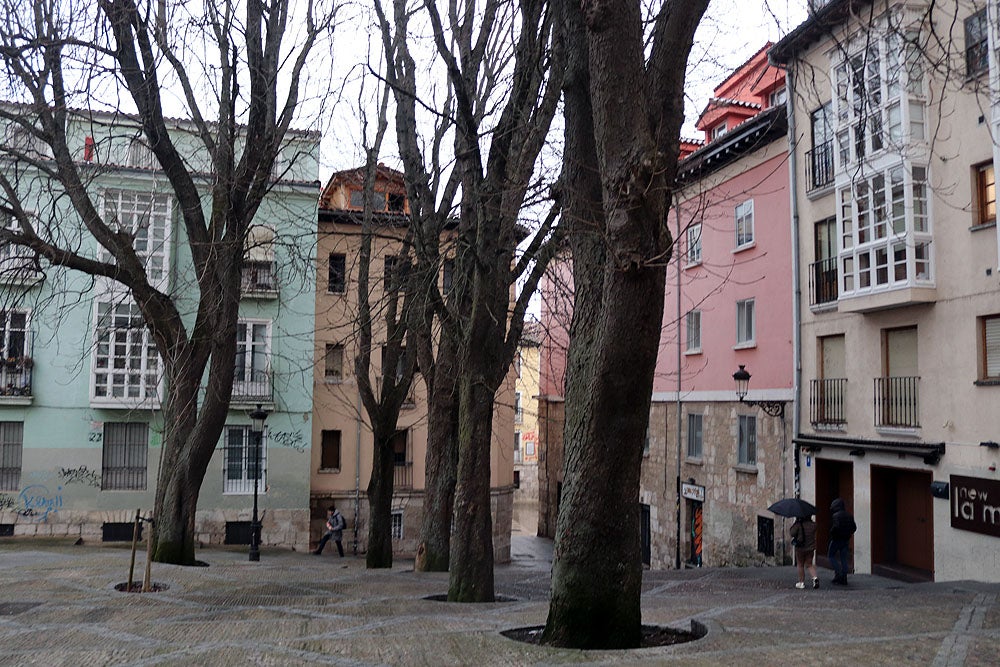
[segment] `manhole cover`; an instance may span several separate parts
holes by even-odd
[[[42,602],[4,602],[0,604],[0,616],[11,616],[23,613],[43,604]]]

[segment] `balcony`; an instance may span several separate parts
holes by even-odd
[[[833,141],[828,141],[816,146],[805,154],[807,168],[806,172],[807,182],[806,192],[809,193],[833,185],[834,180]]]
[[[270,369],[262,370],[243,369],[237,368],[234,377],[231,405],[235,407],[254,406],[258,404],[273,404],[273,393],[272,374]]]
[[[242,269],[241,282],[241,294],[246,298],[269,299],[276,298],[278,293],[277,287],[275,265],[274,261],[246,261]]]
[[[33,363],[30,357],[12,357],[0,360],[0,404],[30,404],[32,395],[32,373]]]
[[[412,461],[396,461],[394,465],[394,490],[407,489],[412,489],[413,485],[413,466]]]
[[[844,407],[847,381],[846,377],[832,379],[815,379],[810,381],[810,423],[817,426],[840,426],[846,423]]]
[[[810,306],[819,306],[837,302],[838,296],[837,257],[832,257],[815,262],[810,265],[809,284]]]
[[[919,376],[899,376],[874,378],[874,423],[875,427],[896,428],[919,428],[919,395],[918,390]]]

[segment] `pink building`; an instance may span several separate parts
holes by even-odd
[[[670,223],[676,242],[668,273],[668,288],[639,501],[642,507],[644,557],[655,568],[683,564],[740,565],[783,562],[792,555],[785,543],[786,526],[766,509],[775,500],[794,493],[789,426],[793,393],[793,322],[792,255],[783,72],[767,63],[767,44],[720,84],[696,123],[705,140],[684,140],[676,206],[671,210]],[[561,425],[567,306],[567,265],[555,268],[543,290],[543,321],[550,335],[543,342],[540,414]],[[562,469],[561,428],[539,426],[547,473],[539,472],[544,497],[547,476],[552,507],[540,507],[539,533],[552,535]],[[733,375],[741,365],[752,376],[745,402],[739,402]]]

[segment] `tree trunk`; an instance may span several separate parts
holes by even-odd
[[[448,572],[450,559],[450,541],[452,525],[458,462],[458,393],[455,369],[455,346],[451,337],[444,335],[439,345],[433,388],[429,387],[428,398],[428,437],[427,444],[424,505],[421,532],[422,558],[418,559],[415,569],[419,571]]]
[[[376,424],[373,427],[374,444],[372,473],[367,490],[369,505],[369,523],[366,567],[370,569],[379,568],[392,568],[393,556],[391,533],[391,508],[394,485],[394,464],[392,438],[395,432],[395,426],[391,430]]]
[[[461,378],[460,405],[458,480],[455,496],[454,520],[455,528],[452,544],[448,601],[456,602],[493,602],[494,598],[492,523],[490,511],[490,447],[492,439],[493,406],[495,390],[489,387],[480,373],[468,373]]]

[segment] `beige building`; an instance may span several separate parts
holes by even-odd
[[[539,444],[537,402],[539,391],[540,347],[541,326],[536,322],[526,322],[523,330],[515,363],[514,426],[514,530],[531,535],[537,534],[538,522],[539,482]]]
[[[363,168],[335,173],[325,186],[320,203],[318,230],[315,355],[310,508],[314,544],[322,534],[326,507],[335,503],[348,521],[343,543],[348,551],[364,552],[367,542],[368,506],[366,492],[372,469],[373,436],[361,401],[354,370],[356,350],[354,323],[357,314],[358,258],[361,239]],[[400,412],[396,441],[392,533],[395,554],[412,557],[417,548],[422,515],[427,435],[425,382],[418,372],[414,379],[411,397]],[[370,285],[376,346],[379,342],[384,275],[393,265],[410,212],[402,174],[379,164],[377,172],[373,208],[378,229],[373,242]],[[509,561],[513,495],[513,381],[498,394],[494,416],[494,437],[491,458],[491,480],[495,560]],[[443,294],[450,288],[450,263],[445,262],[440,278]],[[372,354],[373,376],[379,371],[380,354]]]
[[[770,58],[788,73],[791,136],[795,139],[790,162],[797,255],[798,326],[795,346],[802,365],[797,377],[796,466],[802,495],[818,505],[819,542],[827,543],[830,501],[842,496],[860,526],[852,541],[854,570],[914,580],[1000,580],[1000,316],[1000,284],[994,179],[1000,110],[990,102],[998,98],[997,4],[950,1],[937,4],[834,1],[820,5],[808,19],[771,49]]]

